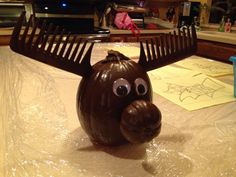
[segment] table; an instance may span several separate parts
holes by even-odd
[[[151,142],[140,145],[127,145],[111,148],[92,144],[80,126],[76,111],[76,94],[81,77],[29,59],[13,52],[7,47],[0,47],[0,75],[1,79],[0,90],[1,101],[0,106],[0,127],[1,148],[0,159],[0,176],[17,176],[22,177],[31,176],[80,177],[145,177],[158,176],[162,177],[171,176],[204,177],[208,176],[215,177],[221,176],[228,177],[236,176],[236,102],[231,102],[194,111],[187,111],[153,92],[153,102],[161,110],[163,118],[162,133]],[[107,46],[118,45],[113,43],[96,44],[92,56],[92,63],[105,58]],[[219,78],[223,81],[233,84],[233,75]],[[131,46],[136,44],[127,43],[123,45]]]

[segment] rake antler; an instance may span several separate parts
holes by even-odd
[[[22,28],[23,23],[25,16],[25,12],[23,12],[20,17],[14,29],[10,42],[10,48],[14,51],[23,55],[58,68],[83,76],[89,74],[92,68],[90,62],[91,54],[94,43],[91,43],[88,49],[83,58],[82,57],[84,51],[87,43],[87,41],[82,42],[81,38],[74,36],[69,45],[70,33],[65,34],[65,29],[61,30],[60,31],[59,26],[55,26],[51,24],[47,25],[45,20],[39,30],[39,21],[37,20],[33,23],[33,16],[30,17],[29,21],[24,29],[22,36],[20,35]],[[64,36],[65,36],[65,42],[61,42]],[[79,49],[81,43],[83,43],[81,49]],[[33,24],[31,31],[30,26]],[[35,31],[39,31],[37,35]],[[58,34],[60,34],[58,39]]]
[[[197,40],[196,31],[194,25],[191,26],[191,30],[190,32],[190,27],[187,27],[187,35],[186,32],[186,28],[185,30],[184,28],[182,33],[179,28],[177,35],[175,30],[173,33],[166,34],[162,34],[154,39],[149,40],[146,40],[146,51],[147,55],[145,54],[145,50],[143,44],[143,42],[140,42],[140,56],[139,61],[138,63],[147,71],[155,69],[175,62],[188,57],[192,55],[196,52],[197,48]],[[151,48],[151,53],[150,50],[150,46]]]

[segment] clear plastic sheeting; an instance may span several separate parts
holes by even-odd
[[[189,112],[163,98],[158,95],[154,94],[154,104],[158,106],[162,113],[163,123],[161,134],[151,142],[140,145],[129,145],[114,147],[94,146],[90,141],[80,126],[76,112],[76,93],[81,77],[53,68],[14,53],[7,47],[0,47],[0,120],[0,176],[7,177],[126,177],[181,177],[185,176],[190,177],[236,177],[236,103],[234,102]],[[104,43],[95,45],[92,57],[92,63],[104,58],[106,54],[106,48],[116,44],[109,44]],[[220,80],[232,80],[232,76],[226,76]],[[134,46],[137,44],[118,44],[123,45]]]
[[[55,81],[45,71],[29,61],[22,58],[17,58],[16,60],[12,57],[7,58],[1,58],[1,74],[2,78],[1,91],[3,91],[1,97],[1,116],[3,125],[4,147],[5,152],[4,156],[5,168],[5,176],[50,176],[51,172],[59,176],[64,171],[72,169],[67,161],[61,159],[56,154],[60,153],[64,141],[69,131],[65,128],[66,122],[67,124],[66,113],[63,104],[58,96],[57,90],[55,86]],[[49,169],[53,169],[50,173]]]
[[[205,177],[209,176],[218,177],[220,176],[225,177],[232,177],[236,176],[236,145],[235,138],[236,134],[232,135],[232,139],[230,140],[224,136],[215,138],[211,137],[212,141],[208,141],[204,136],[211,136],[212,130],[216,127],[207,128],[202,126],[203,131],[199,134],[199,141],[193,142],[191,137],[187,134],[183,134],[175,128],[168,125],[168,124],[163,126],[163,131],[160,137],[149,143],[146,152],[146,157],[142,164],[145,169],[155,176],[175,177],[190,176],[194,176]],[[235,121],[231,126],[235,125]]]
[[[155,139],[150,143],[148,145],[146,151],[146,157],[142,164],[145,170],[149,171],[149,172],[155,176],[165,176],[176,177],[185,176],[192,171],[193,165],[193,164],[190,157],[189,157],[183,153],[183,145],[186,140],[186,137],[177,129],[165,123],[162,127],[162,132],[161,136],[157,139]]]

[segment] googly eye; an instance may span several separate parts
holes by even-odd
[[[118,96],[121,97],[123,97],[128,95],[131,89],[130,83],[125,79],[121,78],[118,79],[113,82],[113,93]]]
[[[147,93],[148,89],[148,88],[147,84],[145,80],[141,78],[137,78],[134,82],[135,82],[135,89],[137,94],[140,95],[145,95]]]

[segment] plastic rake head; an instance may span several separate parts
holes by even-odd
[[[14,51],[28,57],[47,64],[61,69],[67,71],[74,73],[78,75],[85,76],[90,73],[92,68],[90,62],[91,54],[94,43],[91,43],[85,54],[84,53],[87,43],[87,41],[82,41],[82,39],[76,36],[72,37],[70,33],[66,33],[64,29],[60,29],[60,27],[52,24],[48,25],[45,20],[40,26],[38,19],[33,19],[32,15],[24,28],[23,23],[25,16],[25,12],[23,12],[20,17],[14,29],[10,42],[10,48]]]
[[[194,25],[189,27],[188,27],[182,31],[181,32],[179,28],[177,32],[175,30],[172,34],[171,32],[167,34],[162,34],[157,37],[153,39],[147,40],[145,41],[146,47],[146,54],[144,48],[143,42],[140,42],[140,56],[139,61],[138,63],[147,71],[155,69],[175,62],[190,56],[196,53],[197,49],[197,40],[196,31]]]

